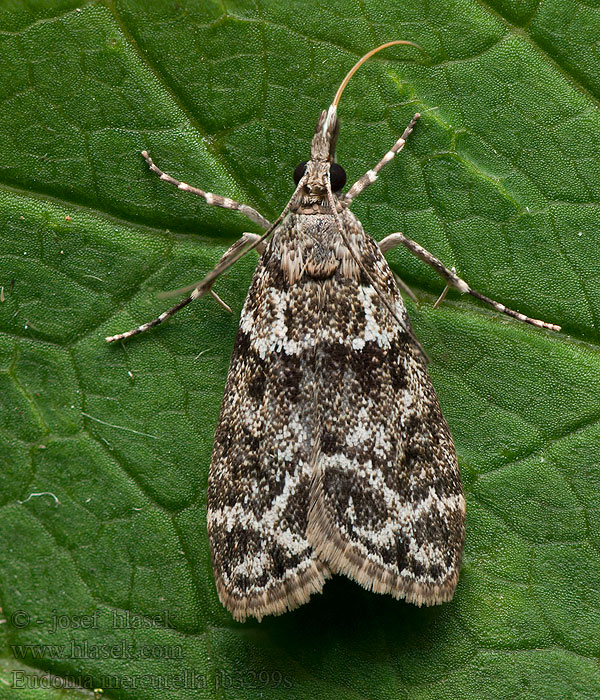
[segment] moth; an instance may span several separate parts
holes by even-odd
[[[347,175],[334,157],[339,130],[337,106],[347,82],[364,61],[387,46],[413,43],[393,40],[372,50],[358,61],[341,84],[330,108],[319,115],[308,160],[294,170],[295,191],[273,224],[250,206],[187,185],[160,170],[145,151],[141,154],[160,179],[203,198],[209,204],[239,211],[266,230],[262,236],[246,233],[185,299],[153,320],[131,331],[106,338],[108,342],[123,340],[163,322],[193,300],[208,293],[225,306],[212,287],[218,276],[253,247],[261,254],[242,312],[214,442],[207,499],[208,532],[218,597],[236,620],[282,613],[306,602],[332,574],[344,574],[368,589],[419,605],[438,604],[452,599],[459,575],[465,531],[465,501],[453,442],[426,369],[426,356],[413,332],[396,280],[383,254],[400,243],[434,268],[450,286],[490,304],[496,310],[542,328],[558,330],[558,326],[528,317],[480,294],[423,248],[398,232],[376,243],[349,208],[355,198],[376,180],[382,168],[403,148],[420,115],[416,113],[400,138],[375,166],[343,193]]]

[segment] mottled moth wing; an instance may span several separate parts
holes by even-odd
[[[283,270],[291,265],[284,241],[293,238],[292,221],[288,218],[277,230],[259,261],[242,312],[213,449],[208,488],[208,530],[217,589],[222,602],[238,620],[283,612],[306,601],[311,594],[321,590],[329,569],[315,557],[306,535],[312,473],[314,435],[313,422],[314,367],[311,354],[303,352],[318,312],[316,296],[303,284],[290,284]]]
[[[339,213],[360,266],[348,250],[331,213],[290,214],[275,232],[258,265],[242,314],[215,441],[208,491],[208,530],[219,597],[237,619],[281,612],[297,606],[322,587],[330,572],[344,573],[376,592],[388,592],[418,604],[440,602],[451,598],[458,576],[464,531],[464,499],[454,449],[391,271],[377,246],[350,211]]]
[[[350,212],[345,211],[345,229],[353,234],[354,246],[369,277],[377,285],[381,296],[357,269],[353,276],[335,275],[330,279],[320,314],[320,341],[316,348],[317,410],[320,430],[316,448],[308,537],[318,556],[334,573],[344,573],[375,592],[388,593],[419,605],[439,603],[451,599],[458,579],[464,536],[465,501],[453,443],[437,399],[391,271],[375,242],[362,231],[362,226]],[[396,320],[382,302],[383,295],[395,311]]]

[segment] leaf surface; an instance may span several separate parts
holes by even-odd
[[[96,687],[110,700],[170,698],[387,698],[484,700],[597,698],[600,693],[600,501],[599,428],[600,209],[598,8],[557,0],[343,1],[322,6],[310,0],[237,2],[110,0],[85,3],[19,0],[0,9],[0,287],[0,601],[6,622],[0,626],[0,698],[91,698]],[[420,304],[409,306],[416,332],[431,359],[430,372],[456,443],[468,502],[467,541],[460,583],[452,604],[420,610],[336,577],[310,603],[281,617],[237,625],[216,598],[205,529],[205,498],[211,447],[239,314],[257,257],[248,255],[217,284],[217,292],[236,310],[231,317],[208,299],[190,306],[169,323],[123,346],[109,347],[102,338],[147,321],[165,308],[155,294],[200,280],[242,231],[257,229],[235,213],[217,209],[160,181],[148,171],[139,153],[146,148],[160,167],[191,184],[247,202],[272,220],[290,197],[293,167],[306,158],[317,117],[356,58],[380,43],[399,38],[416,41],[424,52],[401,46],[380,54],[355,75],[341,101],[338,156],[352,182],[377,162],[418,110],[424,115],[405,149],[352,208],[377,240],[400,229],[456,269],[475,289],[525,313],[563,325],[562,334],[547,333],[506,319],[455,293],[435,312],[431,305],[445,285],[431,270],[402,250],[388,256],[397,272],[416,290]]]

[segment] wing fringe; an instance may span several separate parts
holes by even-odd
[[[222,603],[231,613],[236,621],[243,622],[250,616],[254,617],[260,622],[265,615],[279,615],[296,608],[307,602],[312,595],[321,592],[326,580],[331,577],[331,572],[325,564],[317,559],[313,559],[309,568],[289,578],[272,585],[267,589],[259,593],[250,593],[242,597],[231,593],[227,588],[221,576],[217,574],[215,578],[218,595]]]
[[[322,472],[317,468],[312,486],[307,531],[307,538],[319,560],[325,563],[333,573],[346,575],[368,590],[382,594],[390,594],[397,599],[403,599],[418,606],[442,604],[452,599],[458,581],[460,568],[460,554],[451,575],[441,584],[419,582],[397,574],[370,558],[369,553],[355,543],[345,539],[330,515],[325,503]]]

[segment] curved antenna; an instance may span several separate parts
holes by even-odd
[[[390,46],[397,45],[409,45],[413,46],[419,50],[422,51],[421,47],[413,42],[404,40],[395,40],[383,44],[365,54],[353,67],[348,73],[340,85],[332,103],[332,107],[337,107],[340,98],[346,86],[351,78],[360,66],[372,56],[381,50]]]

